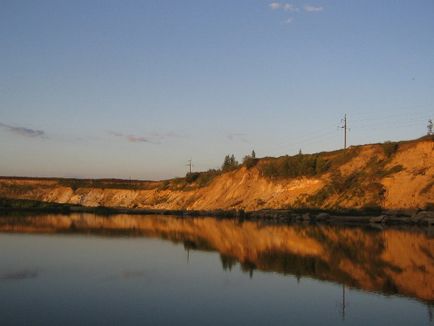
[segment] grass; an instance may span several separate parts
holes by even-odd
[[[387,141],[382,144],[381,145],[382,148],[386,157],[389,158],[396,153],[399,147],[399,143],[397,142],[393,142]]]
[[[322,154],[307,154],[309,155],[300,154],[295,156],[286,156],[274,159],[267,159],[264,163],[257,165],[263,176],[270,178],[292,178],[304,176],[314,176],[322,174],[328,171],[330,167],[330,161],[322,157]]]
[[[211,169],[210,170],[203,172],[199,172],[187,173],[186,178],[185,176],[185,181],[189,184],[195,183],[198,187],[204,187],[210,184],[213,179],[218,176],[222,174],[222,170]]]
[[[336,197],[335,202],[338,207],[340,203],[347,200],[358,201],[363,208],[375,211],[383,204],[385,193],[385,189],[381,182],[382,179],[399,172],[404,168],[400,165],[393,166],[392,168],[386,169],[386,164],[390,161],[391,157],[386,154],[383,158],[379,157],[374,157],[368,162],[364,168],[355,171],[348,175],[342,175],[336,165],[334,169],[330,169],[331,177],[329,183],[315,194],[305,199],[305,204],[314,207],[321,207],[325,201],[331,197]]]
[[[80,188],[89,188],[112,189],[117,189],[140,190],[147,190],[155,188],[157,182],[147,181],[128,180],[112,179],[77,179],[58,179],[58,184],[66,187],[70,187],[74,191]]]
[[[371,160],[360,169],[355,170],[348,174],[341,173],[341,167],[357,158],[364,146],[353,146],[344,150],[311,154],[302,154],[272,158],[265,158],[259,159],[248,156],[243,160],[243,164],[231,167],[230,172],[242,168],[250,169],[255,168],[265,177],[273,180],[306,177],[317,178],[323,176],[323,180],[330,180],[323,188],[313,195],[300,196],[292,208],[322,208],[333,209],[338,208],[340,204],[350,201],[358,208],[375,210],[382,205],[384,200],[385,190],[381,183],[383,178],[389,177],[403,170],[403,166],[390,164],[398,151],[408,145],[423,140],[434,140],[434,136],[425,136],[418,140],[395,142],[387,142],[380,144],[373,144],[374,153]],[[161,181],[147,181],[108,179],[58,179],[54,178],[40,179],[54,181],[59,185],[70,188],[75,191],[82,188],[118,189],[135,190],[156,190],[189,191],[209,186],[216,178],[226,172],[221,169],[211,169],[207,171],[189,173],[184,177]],[[3,190],[9,194],[16,195],[32,192],[35,187],[53,187],[52,183],[41,182],[36,185],[32,184],[2,184]],[[432,190],[434,181],[430,181],[419,193],[425,194]],[[266,204],[258,200],[258,205]],[[326,200],[330,205],[324,207]]]

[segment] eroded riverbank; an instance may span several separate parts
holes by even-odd
[[[218,218],[230,218],[254,221],[262,221],[278,223],[295,223],[300,222],[334,224],[347,224],[362,225],[366,224],[387,225],[410,225],[429,226],[434,225],[434,211],[407,210],[397,211],[383,211],[378,209],[350,210],[320,210],[306,209],[274,210],[246,211],[242,210],[180,210],[148,209],[105,207],[91,207],[78,205],[51,203],[39,201],[0,198],[0,211],[12,213],[21,211],[45,213],[49,212],[66,213],[78,212],[87,213],[93,213],[110,215],[117,214],[128,214],[135,215],[139,214],[158,215],[173,215],[182,217],[211,216]]]

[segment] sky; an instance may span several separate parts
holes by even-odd
[[[187,160],[192,159],[194,171],[220,167],[225,154],[234,154],[239,160],[254,149],[258,157],[288,155],[338,149],[343,146],[343,130],[339,127],[344,114],[348,115],[349,145],[417,138],[426,134],[428,119],[434,118],[434,0],[381,0],[326,0],[276,2],[260,0],[123,0],[48,1],[0,0],[0,175],[55,177],[161,179],[185,175]]]

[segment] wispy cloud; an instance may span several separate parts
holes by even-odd
[[[169,138],[183,138],[188,137],[184,134],[182,134],[171,131],[167,132],[153,132],[149,133],[149,136],[153,138],[158,139],[162,141]]]
[[[131,135],[127,135],[126,138],[127,138],[129,142],[137,143],[142,142],[146,143],[151,142],[153,142],[142,136]]]
[[[300,11],[299,7],[293,4],[285,2],[272,2],[270,3],[269,4],[269,8],[274,11],[279,11],[291,13],[296,16]],[[317,5],[307,4],[302,7],[302,8],[305,12],[310,13],[320,12],[324,10],[324,7]],[[289,24],[293,22],[293,17],[287,17],[283,22],[282,20],[282,24]]]
[[[124,134],[114,131],[107,131],[107,133],[113,136],[120,137],[124,137]]]
[[[269,4],[269,7],[273,10],[282,10],[290,12],[294,12],[300,10],[294,5],[289,3],[279,2],[273,2]]]
[[[39,130],[23,127],[14,126],[6,124],[0,122],[0,128],[1,128],[8,131],[9,132],[20,136],[34,138],[39,137],[43,137],[45,136],[45,132],[43,130]]]
[[[113,136],[121,138],[129,142],[134,143],[154,143],[153,141],[143,136],[134,135],[130,134],[125,134],[114,131],[108,131],[109,134]]]
[[[273,2],[269,4],[269,7],[273,10],[275,10],[280,9],[281,5],[281,4],[277,2]]]
[[[308,12],[320,12],[324,10],[325,9],[321,6],[309,5],[305,5],[304,8],[305,11]]]
[[[115,131],[108,131],[108,134],[125,140],[132,143],[144,143],[161,144],[161,143],[169,138],[183,138],[187,136],[180,134],[173,132],[162,133],[154,132],[143,135],[126,134]]]
[[[246,136],[248,136],[244,133],[230,133],[225,137],[231,141],[239,141],[243,142],[248,143],[249,141]]]

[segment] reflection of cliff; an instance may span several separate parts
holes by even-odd
[[[232,220],[219,220],[212,218],[186,219],[164,216],[119,215],[107,217],[90,214],[73,214],[69,215],[46,215],[35,217],[0,217],[0,232],[7,232],[42,233],[59,232],[91,232],[105,234],[118,234],[143,235],[162,238],[177,242],[183,242],[187,249],[215,250],[220,253],[223,267],[229,269],[238,262],[246,272],[257,269],[333,281],[366,290],[390,294],[395,293],[428,301],[434,301],[434,239],[421,232],[392,229],[376,231],[359,228],[347,228],[331,226],[269,225],[265,226],[252,222],[239,222]]]

